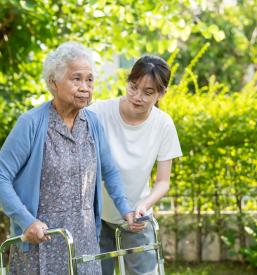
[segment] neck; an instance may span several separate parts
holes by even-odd
[[[136,113],[132,112],[132,111],[129,107],[127,99],[124,97],[120,99],[120,104],[119,108],[120,114],[125,123],[132,125],[138,125],[144,122],[149,116],[151,112],[151,110],[148,110],[148,112]]]
[[[75,110],[68,107],[70,106],[62,106],[58,104],[54,101],[52,102],[53,106],[57,112],[62,118],[64,121],[66,125],[69,129],[72,129],[74,122],[76,117],[79,112],[79,110]]]

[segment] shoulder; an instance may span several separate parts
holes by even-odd
[[[42,123],[47,122],[48,114],[49,110],[50,102],[46,102],[44,103],[38,107],[36,107],[22,114],[17,120],[16,125],[15,123],[15,128],[20,130],[23,131],[31,131],[33,132],[43,125]]]
[[[47,128],[47,121],[49,106],[47,108],[47,104],[44,104],[39,107],[34,108],[26,112],[19,117],[15,125],[10,132],[6,140],[6,146],[15,146],[14,145],[19,147],[21,143],[24,146],[29,148],[30,144],[37,138],[43,136]],[[24,149],[25,148],[20,147],[17,151]]]
[[[102,144],[105,142],[105,136],[103,127],[96,114],[92,111],[85,108],[83,110],[87,121],[89,126],[90,131],[94,138],[95,142]]]
[[[102,131],[102,126],[98,118],[98,117],[95,112],[94,112],[90,110],[87,109],[89,108],[85,108],[83,109],[86,119],[93,130],[96,130],[97,132]]]
[[[93,121],[91,122],[96,122],[97,124],[98,120],[96,113],[90,109],[86,108],[82,109],[84,110],[84,113],[86,117],[90,122]]]
[[[46,102],[44,103],[38,107],[36,107],[26,112],[20,116],[20,120],[21,119],[28,121],[36,121],[42,118],[42,116],[46,115],[47,114],[51,103],[50,102]]]
[[[153,125],[156,127],[154,127],[158,133],[158,135],[160,138],[164,138],[169,137],[169,138],[177,136],[177,130],[172,118],[171,117],[169,114],[156,107],[154,107],[153,112]]]
[[[174,124],[173,120],[169,114],[158,108],[154,106],[152,112],[153,118],[159,122],[160,122],[161,125],[170,125],[174,126]]]
[[[90,110],[98,114],[103,113],[109,112],[112,108],[118,104],[119,104],[119,99],[117,98],[113,99],[105,100],[98,100],[92,103],[90,106],[86,107],[87,110]]]

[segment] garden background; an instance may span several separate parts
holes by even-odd
[[[64,41],[75,40],[94,50],[98,68],[107,61],[111,63],[118,59],[119,67],[114,74],[107,77],[104,71],[99,70],[94,93],[94,99],[103,99],[115,97],[125,93],[125,86],[128,70],[136,59],[146,53],[159,55],[168,61],[172,71],[172,77],[167,94],[162,100],[159,107],[171,115],[177,128],[184,156],[173,163],[171,186],[168,196],[155,208],[161,227],[168,274],[237,274],[256,274],[257,262],[257,158],[256,154],[257,140],[256,120],[257,116],[257,1],[215,0],[147,0],[115,0],[111,1],[99,0],[34,1],[0,0],[0,145],[2,145],[8,133],[21,113],[51,98],[45,87],[41,77],[42,62],[47,53]],[[4,240],[8,233],[8,220],[0,211],[0,242]],[[220,262],[226,260],[244,262],[244,266],[226,263],[218,272],[217,266],[210,265],[209,260]],[[173,263],[181,261],[194,262],[208,261],[203,267],[185,267]],[[229,273],[234,267],[237,271]],[[247,264],[252,265],[252,269]]]

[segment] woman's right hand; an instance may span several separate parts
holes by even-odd
[[[125,220],[127,221],[128,225],[128,229],[133,232],[139,232],[143,230],[145,228],[146,224],[145,222],[135,222],[135,217],[136,219],[135,212],[131,212],[125,215]]]
[[[48,228],[48,226],[44,223],[38,220],[37,220],[28,227],[25,231],[23,235],[23,241],[25,241],[33,244],[37,244],[51,239],[50,236],[45,234],[45,232]]]

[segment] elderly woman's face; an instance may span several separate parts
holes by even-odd
[[[92,99],[93,85],[94,84],[93,73],[91,65],[82,59],[78,59],[68,64],[66,69],[62,78],[53,82],[54,98],[55,103],[65,107],[65,106],[70,107],[74,109],[80,109],[88,105]]]

